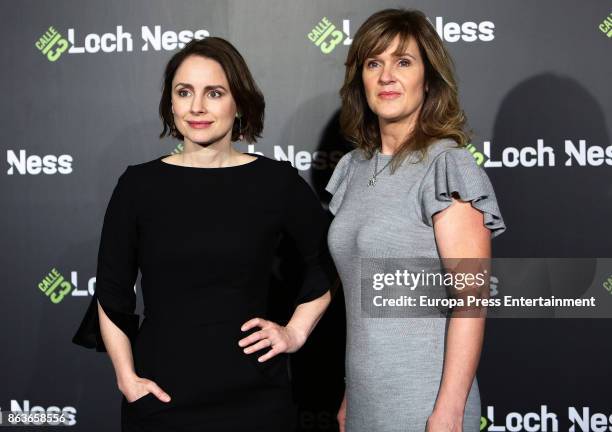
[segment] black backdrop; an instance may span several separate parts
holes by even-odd
[[[95,260],[104,210],[115,182],[126,166],[181,149],[179,142],[157,139],[160,127],[156,112],[163,66],[182,41],[211,34],[227,38],[242,52],[267,99],[265,137],[254,146],[240,148],[291,161],[320,195],[324,205],[329,198],[322,190],[338,158],[348,150],[337,131],[338,93],[350,37],[369,14],[385,7],[420,7],[436,26],[455,59],[463,104],[475,134],[471,148],[493,181],[509,231],[493,242],[496,257],[611,257],[612,175],[612,147],[610,142],[612,17],[609,1],[490,2],[482,0],[408,2],[352,0],[282,2],[278,0],[81,2],[72,0],[44,1],[4,2],[0,28],[3,44],[1,146],[7,158],[0,188],[3,197],[1,274],[5,283],[0,304],[2,354],[0,366],[0,407],[4,410],[65,411],[72,419],[72,429],[87,431],[118,430],[119,396],[108,357],[69,343],[95,287]],[[543,413],[555,413],[559,425],[548,419],[548,430],[567,430],[574,412],[587,419],[588,429],[576,422],[576,430],[611,431],[610,370],[612,324],[606,319],[489,320],[479,374],[485,428],[494,431],[545,430],[538,426]],[[307,345],[293,360],[293,375],[303,431],[335,431],[335,411],[342,395],[343,353],[343,303],[341,290]],[[277,291],[289,295],[292,284],[289,260],[279,267]],[[41,281],[60,284],[49,297],[40,288]],[[314,28],[332,30],[321,42],[313,32]]]

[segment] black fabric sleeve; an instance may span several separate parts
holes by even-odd
[[[105,213],[98,255],[96,277],[96,290],[83,320],[73,339],[73,343],[89,348],[94,348],[100,352],[106,351],[101,335],[99,324],[99,316],[97,306],[98,301],[111,321],[133,341],[138,330],[139,318],[134,312],[136,305],[136,295],[134,287],[138,272],[137,255],[138,233],[133,201],[134,195],[129,166],[120,177],[114,189]]]
[[[294,241],[302,259],[303,269],[302,285],[298,290],[295,305],[311,301],[323,295],[332,287],[333,267],[327,244],[327,236],[330,220],[326,213],[323,209],[317,196],[308,184],[299,174],[296,168],[289,167],[290,171],[288,181],[287,212],[285,216],[285,231]]]

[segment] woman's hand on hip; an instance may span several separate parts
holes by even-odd
[[[130,378],[126,379],[119,383],[119,388],[129,403],[134,402],[150,393],[154,394],[161,402],[170,402],[171,399],[169,395],[158,386],[154,381],[134,375]]]
[[[237,343],[242,347],[245,354],[250,354],[265,348],[271,348],[264,355],[258,358],[258,361],[263,362],[281,353],[291,353],[297,351],[304,343],[307,337],[290,325],[282,326],[270,321],[260,318],[254,318],[243,324],[241,328],[242,331],[247,331],[253,328],[259,327],[259,330],[242,339]]]

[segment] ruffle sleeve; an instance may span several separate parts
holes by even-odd
[[[136,294],[133,288],[138,274],[137,256],[138,230],[133,205],[133,190],[129,166],[120,177],[114,189],[105,213],[98,255],[96,277],[96,290],[83,319],[72,341],[76,344],[102,352],[106,351],[102,338],[99,325],[99,317],[97,305],[98,301],[111,321],[133,342],[138,330],[139,316],[134,313],[136,306]]]
[[[329,203],[329,209],[332,214],[336,214],[342,203],[350,177],[352,161],[355,149],[345,155],[339,160],[329,181],[325,188],[333,196]]]
[[[450,206],[452,202],[451,196],[456,193],[462,201],[470,201],[473,207],[481,211],[484,215],[484,225],[490,229],[492,238],[504,232],[506,227],[502,217],[492,185],[485,171],[476,162],[471,154],[465,148],[452,148],[444,151],[435,157],[423,179],[420,191],[423,222],[433,227],[432,216]]]

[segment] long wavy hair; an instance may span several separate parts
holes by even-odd
[[[396,54],[403,53],[411,37],[416,40],[425,68],[425,82],[428,88],[415,126],[409,135],[394,154],[391,164],[393,173],[411,151],[420,151],[421,159],[425,156],[428,145],[441,138],[450,138],[456,141],[459,146],[464,146],[470,141],[470,133],[465,130],[466,117],[459,103],[458,90],[454,74],[454,64],[442,41],[434,28],[423,13],[417,10],[393,9],[385,9],[370,16],[357,31],[347,56],[344,83],[340,91],[342,103],[340,114],[340,127],[345,138],[362,150],[367,158],[372,158],[376,150],[381,148],[381,138],[378,117],[368,106],[362,78],[362,70],[366,59],[384,52],[398,36],[400,41]]]

